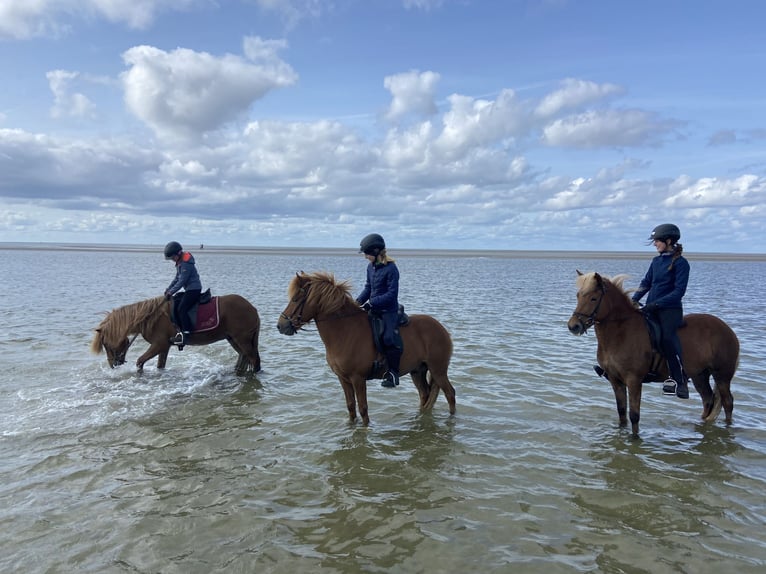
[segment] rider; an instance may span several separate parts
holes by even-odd
[[[675,224],[666,223],[656,226],[648,239],[654,246],[659,254],[653,259],[645,276],[631,298],[637,307],[641,298],[648,292],[646,304],[642,310],[654,317],[661,327],[661,348],[666,359],[672,380],[666,380],[662,390],[668,394],[673,394],[673,387],[677,398],[689,399],[687,379],[681,361],[682,351],[676,329],[682,324],[683,316],[682,299],[686,291],[690,269],[688,261],[682,256],[683,248],[679,241],[681,234],[679,228]]]
[[[369,263],[367,267],[365,287],[356,299],[357,303],[381,318],[384,326],[382,341],[386,358],[388,365],[388,369],[381,384],[384,387],[396,387],[399,383],[399,370],[402,351],[398,323],[398,300],[399,272],[394,260],[387,255],[385,242],[382,236],[375,232],[366,236],[361,240],[359,252],[364,254]]]
[[[176,276],[164,293],[165,298],[170,300],[175,293],[183,288],[184,292],[177,310],[178,314],[177,319],[180,329],[173,341],[180,349],[186,343],[189,335],[193,328],[188,312],[193,306],[199,302],[202,287],[200,278],[197,271],[194,258],[190,252],[184,252],[181,244],[175,241],[171,241],[164,248],[165,259],[172,259],[176,266]]]

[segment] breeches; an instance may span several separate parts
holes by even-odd
[[[184,292],[178,307],[179,323],[182,331],[192,331],[194,327],[189,316],[189,311],[194,305],[198,303],[201,294],[201,290],[190,290]]]
[[[661,328],[661,341],[662,351],[667,360],[676,357],[681,357],[682,351],[680,341],[677,334],[677,330],[681,325],[683,318],[683,309],[673,308],[671,309],[660,309],[656,312],[656,316]]]

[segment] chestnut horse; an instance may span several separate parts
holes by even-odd
[[[615,395],[620,425],[627,426],[626,410],[629,402],[629,416],[634,436],[638,436],[642,382],[662,381],[667,378],[667,363],[652,347],[646,320],[641,311],[636,308],[622,284],[628,275],[620,275],[610,278],[594,273],[582,274],[578,271],[576,308],[568,322],[569,332],[581,336],[593,325],[598,342],[597,361],[611,384]],[[738,365],[739,341],[732,329],[719,318],[708,314],[689,314],[684,316],[684,324],[678,331],[682,349],[682,364],[702,399],[703,407],[701,418],[706,422],[715,421],[723,405],[727,425],[732,422],[733,400],[730,384]],[[715,380],[715,389],[710,388],[710,375]]]
[[[300,272],[292,280],[288,289],[289,303],[280,316],[277,326],[281,334],[293,335],[312,319],[326,348],[327,363],[339,379],[345,395],[350,421],[356,421],[356,404],[363,422],[369,425],[366,380],[381,377],[383,373],[372,373],[377,354],[368,316],[351,297],[349,282],[337,282],[332,274],[320,272],[309,274]],[[404,349],[399,370],[402,375],[409,373],[419,393],[421,410],[430,410],[436,401],[440,389],[444,392],[451,414],[455,413],[455,391],[448,377],[448,368],[453,348],[451,336],[440,322],[428,315],[410,315],[408,324],[399,327]]]
[[[172,302],[161,296],[123,306],[109,312],[97,328],[90,349],[97,354],[105,349],[109,366],[113,368],[124,363],[126,354],[136,335],[140,334],[150,345],[146,352],[138,358],[136,364],[139,371],[143,369],[144,363],[158,355],[157,368],[165,368],[168,353],[177,330],[171,319],[170,312]],[[226,339],[238,354],[235,373],[242,375],[249,372],[254,373],[260,371],[260,357],[258,347],[260,328],[260,319],[256,308],[240,295],[230,294],[217,297],[219,321],[214,327],[201,331],[193,331],[187,345],[205,345]]]

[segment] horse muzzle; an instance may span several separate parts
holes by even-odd
[[[279,319],[277,325],[278,330],[281,334],[290,336],[295,334],[298,330],[290,319],[282,314]]]
[[[570,332],[574,335],[581,335],[585,334],[587,330],[587,326],[583,323],[581,319],[573,315],[568,322],[567,326]]]

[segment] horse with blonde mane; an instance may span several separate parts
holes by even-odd
[[[91,345],[91,351],[97,354],[105,350],[109,366],[113,368],[125,363],[127,351],[139,333],[151,345],[135,362],[140,372],[145,363],[154,357],[158,356],[157,367],[161,369],[165,367],[169,350],[177,330],[171,318],[171,302],[161,296],[116,308],[107,314],[96,329]],[[260,320],[257,309],[242,296],[235,294],[216,296],[206,305],[216,305],[214,319],[202,330],[194,330],[186,345],[206,345],[226,339],[238,355],[235,371],[239,375],[258,372],[261,367],[258,346],[260,327]]]
[[[628,407],[633,436],[638,436],[642,382],[662,382],[668,375],[666,361],[653,347],[647,322],[642,312],[635,307],[623,285],[627,275],[618,275],[612,278],[593,273],[582,274],[578,270],[577,285],[577,305],[568,323],[568,328],[574,335],[582,335],[593,325],[598,342],[597,361],[614,390],[620,426],[627,426]],[[682,349],[682,364],[702,399],[703,407],[701,418],[706,422],[714,422],[723,406],[727,425],[732,422],[733,400],[730,384],[738,365],[739,342],[733,330],[722,320],[710,314],[687,314],[678,332]],[[715,382],[715,390],[710,385],[711,374]]]
[[[320,272],[309,274],[301,272],[292,279],[288,289],[289,303],[281,314],[277,326],[283,335],[293,335],[313,319],[326,349],[327,363],[339,379],[344,392],[350,421],[356,421],[358,407],[364,425],[369,424],[366,381],[373,378],[382,378],[382,370],[374,371],[377,353],[368,315],[352,298],[348,282],[337,282],[332,274]],[[448,377],[448,368],[453,349],[451,337],[443,325],[430,315],[409,315],[409,323],[400,326],[400,333],[403,343],[400,371],[402,375],[409,373],[419,393],[421,411],[431,410],[441,389],[448,403],[450,415],[455,413],[455,391]]]

